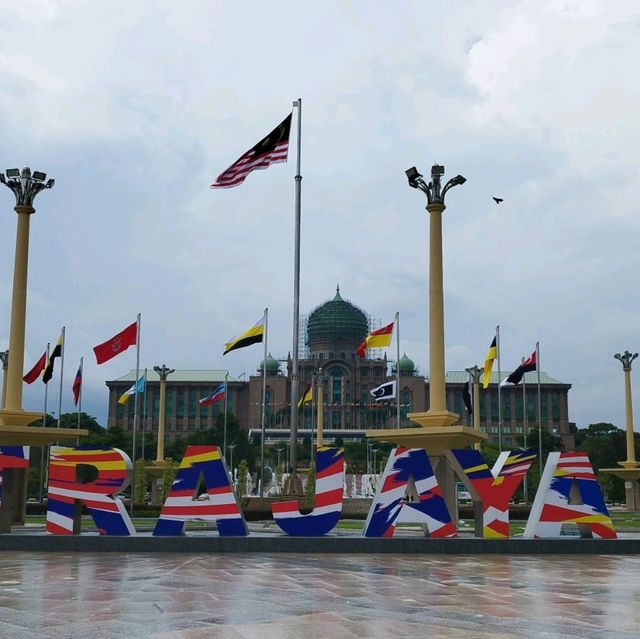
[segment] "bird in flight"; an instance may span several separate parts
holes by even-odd
[[[499,203],[503,202],[503,198],[493,197],[493,199],[497,204],[501,204]]]

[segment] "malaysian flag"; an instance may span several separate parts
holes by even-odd
[[[219,175],[210,188],[230,188],[240,185],[252,171],[267,168],[273,163],[287,162],[292,115],[291,113],[276,128]]]

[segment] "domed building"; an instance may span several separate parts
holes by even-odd
[[[299,395],[303,395],[315,376],[316,382],[322,377],[324,401],[324,430],[328,440],[338,437],[347,440],[363,438],[366,430],[396,426],[396,401],[376,402],[370,391],[390,379],[387,355],[388,349],[371,349],[363,359],[357,355],[357,349],[373,328],[370,317],[360,308],[342,297],[338,286],[334,297],[316,307],[303,322],[304,332],[304,344],[299,361]],[[275,372],[276,366],[267,358],[266,402],[267,436],[268,440],[287,439],[289,435],[290,411],[291,361],[289,356],[286,361],[286,372]],[[410,426],[407,413],[424,409],[426,398],[425,378],[418,375],[413,362],[406,356],[400,363],[401,377],[400,389],[402,426]],[[250,395],[249,418],[252,434],[260,427],[261,366],[250,380]],[[303,438],[312,431],[312,408],[310,403],[300,408],[299,431]]]
[[[358,346],[372,330],[379,327],[363,310],[343,297],[338,287],[334,296],[318,306],[301,322],[299,369],[299,399],[314,379],[323,381],[324,432],[327,443],[339,437],[345,441],[363,439],[367,430],[397,427],[397,399],[376,402],[370,391],[388,381],[399,380],[397,394],[400,404],[401,428],[412,426],[407,413],[428,411],[428,381],[417,369],[412,359],[405,353],[395,362],[395,341],[389,349],[369,349],[363,359],[357,355]],[[266,366],[266,441],[270,444],[289,441],[292,364],[290,356],[278,359],[268,352],[266,360],[257,362],[256,371],[248,380],[237,379],[224,370],[177,370],[168,378],[166,401],[166,439],[188,436],[191,432],[211,428],[226,405],[223,401],[201,407],[197,401],[222,384],[227,385],[226,408],[253,437],[261,432],[262,372]],[[501,427],[504,446],[514,446],[525,431],[536,423],[537,389],[532,373],[526,373],[526,402],[520,386],[502,387],[502,424],[499,423],[498,398],[498,374],[494,371],[489,389],[480,391],[480,427],[495,442]],[[574,447],[568,412],[568,391],[572,387],[541,372],[541,408],[543,420],[548,431],[561,437],[566,449]],[[135,402],[120,404],[117,399],[135,382],[135,370],[106,384],[110,389],[108,427],[117,426],[129,431],[133,429]],[[472,417],[464,407],[463,389],[469,375],[463,371],[447,371],[446,376],[446,400],[448,409],[460,415],[460,423],[472,426]],[[145,407],[141,410],[143,429],[152,434],[158,429],[159,401],[159,377],[149,368]],[[313,428],[311,403],[307,403],[299,409],[298,433],[300,440],[310,436]]]

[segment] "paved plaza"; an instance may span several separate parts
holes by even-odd
[[[0,561],[0,638],[13,639],[40,637],[67,639],[80,637],[116,639],[146,637],[161,639],[281,639],[377,637],[491,638],[536,637],[564,637],[630,639],[640,636],[640,558],[620,556],[430,556],[408,555],[369,556],[321,555],[150,555],[32,553],[3,552]]]

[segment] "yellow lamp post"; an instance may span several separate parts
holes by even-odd
[[[166,398],[166,382],[169,375],[175,371],[175,369],[170,369],[163,364],[162,366],[154,366],[154,371],[158,374],[160,381],[159,414],[158,428],[157,449],[156,459],[153,464],[147,470],[154,480],[152,483],[152,491],[151,500],[154,505],[158,505],[160,502],[161,493],[159,485],[161,479],[164,475],[168,464],[164,457],[165,420]]]
[[[6,395],[7,375],[8,361],[9,351],[8,350],[0,352],[0,362],[2,363],[3,375],[3,382],[2,393],[0,403],[0,409],[4,408],[4,404]]]
[[[633,422],[633,416],[631,386],[631,372],[632,362],[638,357],[638,353],[631,353],[626,350],[623,354],[617,353],[613,357],[620,361],[623,367],[625,379],[625,403],[626,425],[626,438],[627,460],[618,462],[622,468],[601,469],[602,471],[619,477],[625,480],[626,507],[628,511],[640,511],[640,486],[638,482],[640,475],[640,462],[636,461]]]
[[[409,414],[408,418],[420,427],[414,428],[375,430],[366,432],[368,438],[392,442],[400,446],[423,448],[428,451],[437,478],[450,511],[455,518],[457,511],[457,499],[455,487],[455,475],[453,469],[444,456],[444,451],[451,448],[459,448],[487,439],[486,434],[456,423],[460,417],[455,413],[448,411],[446,405],[444,321],[442,214],[445,209],[445,195],[453,186],[465,184],[466,180],[461,174],[453,178],[442,187],[441,182],[445,167],[436,164],[431,167],[431,181],[427,184],[415,166],[406,171],[410,186],[423,192],[427,197],[427,209],[429,215],[429,406],[427,412]]]
[[[41,190],[53,188],[54,179],[46,180],[46,174],[39,171],[32,172],[28,166],[21,170],[17,169],[8,169],[5,174],[0,172],[0,182],[13,192],[16,203],[14,209],[17,214],[16,248],[15,252],[9,339],[9,356],[6,373],[4,401],[0,413],[0,445],[44,445],[66,440],[75,440],[79,436],[86,436],[89,432],[83,429],[43,428],[34,428],[27,425],[43,417],[41,412],[24,411],[22,405],[27,288],[30,218],[35,212],[34,199]]]
[[[12,191],[15,197],[15,211],[17,215],[17,226],[9,336],[9,349],[2,359],[4,371],[2,402],[0,406],[0,445],[42,446],[65,440],[75,441],[78,437],[87,435],[88,431],[84,429],[33,427],[28,425],[42,417],[42,412],[25,411],[22,406],[28,265],[30,218],[35,213],[34,202],[36,196],[40,191],[51,188],[54,184],[53,178],[46,181],[46,174],[39,171],[32,172],[28,166],[21,170],[17,169],[8,169],[5,174],[0,172],[0,182]],[[12,522],[24,521],[27,473],[25,469],[5,469],[3,476],[2,508],[0,512],[0,532],[9,531]]]

